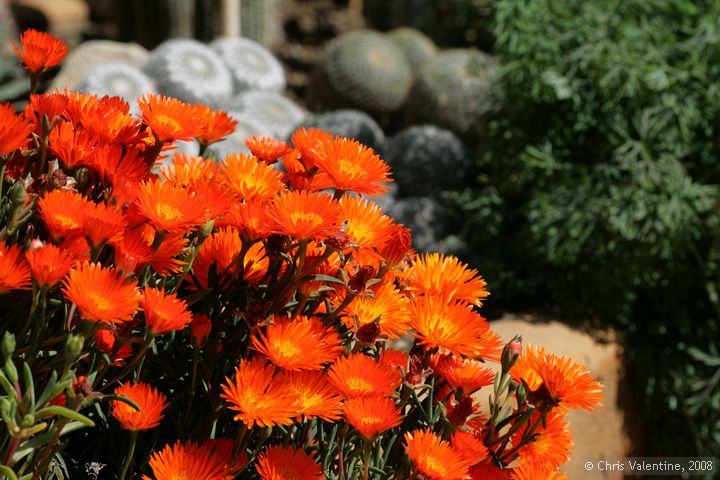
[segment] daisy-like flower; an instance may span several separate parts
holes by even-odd
[[[320,319],[316,318],[298,317],[289,319],[285,319],[275,316],[273,319],[274,323],[265,327],[265,334],[260,330],[252,339],[252,344],[254,348],[267,357],[276,365],[287,370],[317,370],[322,369],[323,365],[332,362],[339,356],[343,349],[340,339],[334,329],[325,327]]]
[[[72,266],[77,262],[77,257],[66,249],[62,249],[52,244],[47,244],[27,250],[25,255],[31,270],[33,279],[41,286],[52,287],[59,283],[69,271]]]
[[[421,295],[429,295],[442,297],[448,300],[460,300],[480,307],[489,293],[485,290],[486,283],[476,270],[470,268],[455,257],[437,253],[427,253],[418,257],[407,271],[405,277],[409,285],[407,289]]]
[[[393,284],[388,282],[383,284],[374,292],[374,296],[358,296],[344,309],[343,321],[351,328],[361,327],[377,321],[381,333],[391,339],[398,338],[409,331],[411,319],[408,308],[411,301],[399,291]]]
[[[0,294],[8,293],[13,290],[24,290],[29,289],[31,281],[31,270],[22,253],[22,249],[16,245],[7,245],[4,241],[0,241]]]
[[[50,34],[32,29],[28,29],[22,33],[20,37],[21,51],[16,44],[12,45],[15,52],[18,56],[27,70],[34,74],[55,66],[61,63],[68,51],[67,45],[60,39]]]
[[[321,141],[313,148],[316,164],[320,171],[326,174],[332,179],[334,189],[354,192],[371,196],[377,196],[389,190],[386,184],[391,181],[389,176],[390,172],[389,166],[369,148],[352,139],[337,137],[329,141]]]
[[[85,236],[88,240],[89,244],[97,248],[109,241],[116,241],[122,238],[127,223],[124,214],[112,207],[109,207],[102,203],[89,205],[84,214],[82,225]]]
[[[488,449],[484,444],[482,438],[475,434],[464,430],[455,430],[450,437],[450,442],[453,449],[470,465],[474,465],[484,460],[488,455]]]
[[[358,246],[359,250],[353,254],[353,258],[359,263],[365,263],[368,259],[377,260],[381,258],[378,252],[383,246],[389,233],[392,222],[391,218],[383,214],[379,206],[372,202],[360,197],[344,196],[341,201],[343,209],[343,215],[347,225],[344,231],[348,236],[350,241]]]
[[[285,188],[282,179],[282,174],[279,170],[260,161],[254,157],[238,153],[234,153],[225,157],[220,169],[219,179],[240,198],[247,201],[257,201],[264,202],[270,200],[276,194]]]
[[[389,398],[370,397],[368,398],[355,398],[347,400],[343,405],[343,409],[345,418],[355,429],[361,436],[368,440],[383,432],[400,424],[403,418],[401,413],[393,400]]]
[[[552,467],[557,468],[568,461],[573,447],[573,442],[568,423],[563,412],[553,411],[548,414],[545,420],[545,426],[540,425],[535,432],[536,438],[522,447],[518,452],[523,461],[546,464]],[[514,446],[518,445],[522,438],[525,429],[521,428],[512,436],[511,441]],[[532,425],[538,420],[539,413],[535,413],[527,424]]]
[[[320,191],[325,189],[332,188],[332,181],[325,173],[319,172],[313,167],[308,170],[302,162],[300,154],[298,150],[293,150],[292,152],[281,159],[283,167],[285,173],[284,178],[285,183],[291,187],[291,189],[298,191]]]
[[[219,282],[229,276],[233,276],[238,273],[239,269],[237,258],[242,249],[242,240],[238,231],[231,227],[221,229],[203,242],[193,265],[193,270],[200,285],[204,288],[209,288],[210,270],[214,263]],[[260,280],[266,273],[269,263],[262,243],[258,242],[253,244],[246,252],[243,263],[243,278],[250,283],[254,283]]]
[[[82,231],[83,221],[86,211],[92,207],[94,204],[76,192],[68,190],[56,189],[45,194],[38,202],[38,206],[41,218],[46,225],[53,239],[58,240],[71,236]]]
[[[379,359],[379,363],[384,365],[392,369],[397,372],[398,377],[403,378],[403,375],[407,374],[409,366],[409,353],[404,351],[392,349],[385,349],[382,353]]]
[[[314,148],[323,142],[328,142],[332,140],[332,134],[315,128],[308,129],[302,128],[295,131],[290,140],[299,153],[299,160],[307,171],[315,167],[317,162],[317,156]]]
[[[489,325],[485,319],[473,310],[472,305],[457,301],[447,304],[443,299],[434,297],[421,297],[412,301],[409,307],[412,328],[420,342],[430,348],[438,347],[447,350],[456,355],[477,358],[486,358],[498,361],[502,347],[502,343],[499,337],[491,331]]]
[[[512,469],[509,478],[511,480],[567,480],[567,476],[559,472],[557,468],[546,464],[536,462],[531,460],[520,461],[518,465]]]
[[[166,165],[160,169],[160,176],[166,181],[181,186],[188,187],[203,179],[213,179],[217,173],[217,165],[214,161],[198,156],[193,156],[186,153],[175,154],[171,165]]]
[[[385,235],[385,241],[383,245],[380,249],[380,254],[386,264],[391,266],[398,265],[410,254],[412,243],[411,230],[400,224],[392,224]]]
[[[116,345],[118,341],[117,337],[110,330],[102,329],[97,331],[94,335],[95,346],[101,350],[110,357],[111,365],[114,366],[122,366],[126,364],[126,359],[132,355],[133,351],[130,345],[126,343],[119,346]]]
[[[197,104],[193,106],[195,116],[201,126],[201,134],[195,137],[201,145],[205,147],[209,145],[220,141],[234,131],[238,122],[224,111],[220,110],[215,110],[205,105]]]
[[[202,134],[202,125],[195,116],[195,112],[193,106],[174,98],[148,93],[145,97],[138,99],[138,107],[141,112],[143,122],[147,125],[158,140],[163,143],[171,142],[175,140],[188,141]]]
[[[523,380],[529,389],[526,401],[542,409],[550,409],[558,405],[563,408],[581,408],[591,411],[601,405],[602,393],[602,385],[591,374],[586,367],[565,356],[561,357],[548,353],[544,349],[527,345],[519,359],[511,369],[510,374],[519,381]]]
[[[167,445],[162,451],[153,453],[149,461],[149,465],[156,480],[200,479],[205,480],[230,480],[234,477],[231,472],[231,468],[227,461],[226,455],[216,449],[212,443],[208,442],[201,444],[191,442],[183,444],[178,441],[173,446]],[[143,476],[143,480],[153,480],[147,476]]]
[[[313,192],[294,191],[278,195],[271,204],[268,210],[268,215],[275,224],[275,232],[298,239],[311,239],[322,240],[336,232],[342,220],[342,208],[339,203],[326,194]]]
[[[342,410],[342,398],[327,380],[327,376],[319,371],[290,371],[281,373],[277,381],[286,385],[294,400],[293,406],[299,421],[304,417],[310,421],[314,416],[332,423],[340,417]]]
[[[329,380],[342,395],[349,398],[372,397],[386,397],[391,395],[402,382],[393,370],[388,369],[385,365],[376,363],[374,359],[360,353],[356,353],[340,359],[328,371]]]
[[[15,114],[15,110],[10,103],[0,104],[0,155],[5,155],[27,145],[30,140],[30,134],[33,129],[31,125],[21,116]]]
[[[484,386],[492,385],[495,378],[495,374],[493,370],[484,366],[482,362],[469,359],[463,359],[452,355],[445,354],[437,356],[433,369],[446,380],[451,387],[455,389],[462,389],[465,394],[470,394]]]
[[[163,183],[158,180],[143,182],[140,187],[135,205],[139,214],[148,220],[150,224],[159,231],[168,232],[186,232],[204,223],[207,216],[205,207],[201,202],[185,189],[169,183]]]
[[[256,157],[269,165],[275,162],[280,158],[288,154],[292,151],[292,147],[284,142],[268,136],[260,135],[256,135],[245,140],[245,144],[255,157]]]
[[[226,383],[222,385],[223,392],[220,396],[229,402],[229,408],[238,412],[233,419],[241,421],[250,428],[256,425],[271,427],[277,425],[290,425],[296,415],[294,405],[295,399],[285,384],[273,379],[275,367],[262,358],[256,358],[250,361],[241,360],[240,365],[236,368],[234,381],[226,377]]]
[[[273,224],[267,214],[267,205],[258,201],[254,202],[234,203],[229,210],[224,216],[224,222],[236,228],[245,239],[258,240],[266,238],[272,234]]]
[[[141,408],[137,411],[133,406],[118,400],[111,401],[111,414],[119,421],[122,428],[127,430],[136,431],[146,430],[157,426],[164,416],[163,412],[167,406],[166,396],[147,384],[143,383],[139,383],[133,384],[127,383],[114,389],[114,394],[123,396],[135,402]]]
[[[302,450],[296,450],[291,447],[284,447],[280,445],[275,445],[267,448],[260,454],[256,463],[256,468],[261,480],[322,480],[323,478],[321,467],[307,454]]]
[[[75,128],[72,123],[65,121],[60,121],[51,131],[48,137],[50,152],[56,156],[60,164],[67,172],[71,173],[77,168],[87,164],[97,145],[94,137],[91,132],[83,128]]]
[[[103,267],[98,263],[84,263],[70,272],[64,281],[63,294],[67,300],[77,305],[83,319],[111,323],[120,323],[130,321],[138,309],[141,296],[134,283],[127,282],[112,269]]]
[[[153,335],[156,335],[182,329],[192,321],[192,315],[187,309],[187,304],[173,293],[167,294],[162,290],[149,287],[145,287],[142,304],[145,320],[147,326]]]
[[[123,238],[110,242],[114,248],[114,258],[116,267],[126,273],[135,272],[138,268],[148,264],[153,257],[153,252],[151,247],[145,239],[139,229],[129,229],[124,232]]]
[[[418,472],[430,480],[462,480],[467,478],[469,466],[459,453],[446,442],[429,430],[416,430],[405,434],[406,445],[405,449]]]

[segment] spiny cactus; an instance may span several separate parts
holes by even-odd
[[[476,50],[455,49],[443,52],[423,67],[408,100],[407,109],[411,123],[431,122],[450,129],[462,135],[473,137],[481,134],[488,116],[499,109],[502,97],[494,78],[496,71],[496,63],[495,58]]]
[[[228,154],[233,152],[250,153],[244,142],[248,138],[255,135],[267,134],[254,118],[242,112],[227,111],[238,122],[233,133],[221,141],[213,144],[209,146],[206,155],[208,157],[220,161]]]
[[[228,109],[241,109],[242,113],[254,119],[257,126],[261,129],[261,133],[281,138],[285,138],[291,133],[295,126],[302,122],[307,117],[307,112],[289,99],[277,93],[258,91],[248,91],[233,99]]]
[[[421,67],[437,55],[437,47],[433,41],[427,36],[418,30],[406,27],[401,27],[388,32],[388,36],[404,53],[414,73],[418,72]]]
[[[272,53],[261,45],[251,40],[243,38],[223,38],[213,42],[209,45],[219,56],[232,74],[234,80],[236,92],[248,90],[260,90],[280,93],[285,90],[286,80],[282,66]]]
[[[138,68],[131,65],[120,63],[109,63],[95,66],[87,72],[77,87],[78,91],[99,95],[120,96],[130,103],[132,112],[137,110],[137,98],[142,96],[149,92],[156,93],[156,83]]]
[[[276,0],[240,0],[240,34],[244,37],[266,46],[278,44],[282,39],[282,29],[278,15],[277,16],[278,6]]]
[[[317,115],[305,121],[301,126],[308,127],[315,127],[342,137],[353,138],[365,145],[372,148],[378,153],[382,153],[384,149],[386,138],[384,132],[375,120],[367,114],[361,111],[360,110],[338,110]]]
[[[371,31],[355,31],[340,36],[328,43],[321,63],[316,73],[312,87],[312,103],[328,108],[351,107],[374,113],[387,113],[396,111],[404,104],[411,87],[413,74],[403,51],[385,35]]]
[[[173,39],[165,42],[152,51],[149,59],[143,68],[145,72],[158,83],[158,91],[165,95],[175,97],[187,102],[215,105],[230,97],[233,91],[233,81],[230,73],[220,58],[212,49],[198,41],[186,39]]]
[[[388,213],[404,225],[412,230],[413,247],[421,251],[438,251],[441,239],[445,237],[447,228],[443,207],[436,200],[426,197],[411,197],[391,202]]]
[[[429,125],[412,127],[400,132],[390,140],[384,156],[394,173],[394,178],[402,196],[434,196],[445,190],[457,188],[462,184],[471,162],[467,151],[462,142],[455,134],[448,130]]]

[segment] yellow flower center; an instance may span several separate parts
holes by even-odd
[[[361,419],[361,423],[364,425],[378,425],[382,423],[382,419],[380,417],[372,416],[366,416]]]
[[[273,341],[276,352],[281,356],[285,358],[290,358],[295,356],[301,351],[296,344],[288,340],[279,340],[274,342]]]
[[[178,220],[182,218],[182,212],[178,209],[170,205],[166,204],[158,204],[155,209],[157,215],[164,220],[169,221],[173,221]]]
[[[56,215],[55,220],[62,228],[66,229],[70,229],[79,228],[80,224],[74,218],[62,215]]]
[[[323,218],[319,215],[315,213],[309,212],[293,212],[290,216],[292,223],[296,225],[300,223],[307,223],[313,226],[320,226],[323,222]]]
[[[88,292],[86,295],[89,302],[94,306],[96,310],[106,311],[112,309],[112,303],[106,299],[106,298],[99,294],[94,292]]]
[[[154,125],[156,130],[162,130],[176,132],[181,131],[182,127],[181,123],[174,119],[168,116],[160,114],[155,117],[154,121]]]
[[[356,177],[361,175],[365,173],[363,169],[357,163],[344,159],[340,159],[338,162],[338,171],[343,175],[349,177]]]
[[[322,396],[318,394],[310,394],[310,392],[303,392],[298,399],[298,410],[306,410],[316,406],[320,404],[322,399]]]
[[[347,385],[352,391],[360,393],[365,393],[365,394],[373,392],[374,389],[371,383],[364,379],[360,377],[355,377],[348,379]]]
[[[447,470],[438,460],[430,456],[426,456],[423,460],[424,466],[423,470],[430,475],[434,477],[444,478],[446,476]]]

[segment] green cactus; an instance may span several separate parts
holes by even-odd
[[[496,64],[495,58],[473,49],[456,49],[444,51],[422,69],[414,85],[407,103],[407,113],[410,124],[429,122],[448,128],[465,137],[474,138],[481,135],[488,117],[500,108],[502,97],[501,93],[495,82]]]
[[[412,70],[416,72],[425,64],[437,55],[437,47],[431,39],[418,30],[412,28],[400,27],[389,32],[387,36],[404,52]]]
[[[355,31],[339,36],[327,44],[323,59],[316,73],[311,90],[311,103],[318,108],[334,108],[351,107],[374,113],[390,113],[396,111],[404,104],[411,87],[413,74],[402,50],[383,34],[371,31]]]

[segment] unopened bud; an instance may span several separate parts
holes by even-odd
[[[473,414],[473,399],[469,396],[463,396],[456,404],[448,409],[447,420],[454,426],[460,426],[464,424],[469,416]]]
[[[365,265],[358,268],[355,274],[350,279],[348,283],[348,288],[354,293],[358,294],[364,292],[367,287],[368,282],[374,278],[376,273],[374,267],[367,265]]]
[[[211,331],[212,325],[211,320],[205,315],[194,315],[190,327],[190,331],[194,346],[198,348],[202,347],[205,343]]]
[[[200,239],[203,240],[209,237],[212,233],[214,226],[215,220],[211,219],[200,227],[198,230]]]
[[[65,347],[65,361],[69,364],[75,361],[81,353],[84,345],[84,337],[81,335],[72,334],[68,336]]]
[[[399,265],[405,257],[410,252],[412,241],[411,233],[409,229],[400,224],[392,225],[388,234],[387,239],[380,252],[387,265]]]
[[[507,343],[503,349],[501,356],[501,361],[502,373],[503,375],[507,374],[520,357],[522,350],[522,336],[516,335],[511,341]]]
[[[348,234],[343,231],[339,230],[337,232],[330,236],[325,240],[325,244],[331,248],[335,250],[342,251],[348,248],[350,242]]]
[[[16,346],[15,336],[11,332],[6,331],[0,344],[0,348],[2,352],[3,358],[6,360],[12,355],[15,350]]]
[[[356,338],[361,342],[370,345],[374,344],[381,332],[380,326],[378,321],[373,321],[362,326],[357,330],[356,334]]]
[[[10,190],[11,208],[13,210],[24,207],[26,199],[26,189],[25,185],[23,181],[19,180],[14,183]]]

